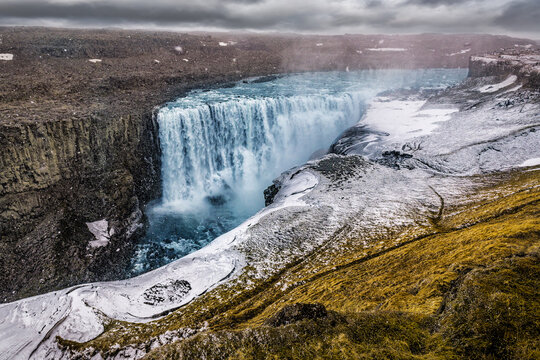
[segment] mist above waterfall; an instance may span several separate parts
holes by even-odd
[[[158,112],[159,131],[162,153],[163,198],[148,209],[150,228],[134,263],[134,273],[151,269],[197,249],[234,227],[264,206],[263,190],[283,171],[307,161],[314,152],[324,153],[335,138],[344,130],[360,121],[368,100],[381,91],[400,88],[445,87],[463,78],[466,73],[462,70],[433,70],[389,70],[296,74],[265,81],[253,79],[238,83],[233,87],[204,91],[194,91],[186,96],[168,104]]]

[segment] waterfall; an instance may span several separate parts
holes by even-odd
[[[363,98],[358,92],[328,95],[248,98],[242,98],[190,107],[170,106],[161,109],[158,114],[162,155],[163,204],[175,204],[180,208],[193,206],[202,202],[221,203],[234,199],[241,202],[240,195],[244,200],[243,206],[259,209],[263,202],[262,191],[281,172],[293,166],[305,162],[314,151],[325,147],[345,129],[359,121],[363,108]]]
[[[133,258],[131,271],[133,275],[156,268],[203,247],[220,235],[237,226],[264,206],[263,190],[282,172],[306,162],[315,151],[328,148],[341,132],[360,121],[366,102],[382,91],[410,87],[440,88],[453,84],[466,76],[466,70],[429,69],[425,70],[392,70],[295,74],[265,82],[245,80],[231,87],[209,90],[196,90],[160,109],[157,116],[162,154],[162,181],[163,197],[147,207],[145,211],[149,221],[149,227]]]

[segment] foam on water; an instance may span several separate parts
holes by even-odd
[[[361,118],[367,101],[381,91],[401,88],[444,87],[459,81],[466,75],[466,70],[391,70],[297,74],[278,78],[265,82],[249,81],[237,83],[234,87],[204,91],[194,91],[186,96],[168,104],[158,112],[159,134],[162,152],[163,198],[146,209],[151,225],[133,263],[134,274],[155,268],[200,248],[221,234],[233,228],[264,206],[263,190],[283,171],[307,161],[314,152],[327,148],[342,131],[358,122]]]

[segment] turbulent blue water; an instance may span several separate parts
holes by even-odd
[[[367,101],[381,91],[402,88],[443,88],[460,81],[466,76],[466,70],[433,69],[429,70],[390,70],[296,74],[282,77],[265,82],[249,81],[239,82],[233,87],[204,91],[194,91],[162,108],[158,113],[159,131],[162,153],[163,198],[147,208],[150,224],[146,237],[139,246],[132,272],[136,274],[158,267],[200,248],[221,234],[233,228],[264,206],[263,190],[283,171],[307,161],[314,152],[326,149],[341,132],[361,120]]]

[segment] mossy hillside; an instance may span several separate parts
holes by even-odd
[[[449,293],[441,311],[440,321],[442,334],[454,345],[461,356],[473,359],[540,359],[540,254],[537,248],[534,253],[529,255],[521,254],[500,260],[490,267],[474,269],[464,276],[459,286],[455,286],[455,291]]]
[[[335,311],[362,311],[374,309],[407,311],[427,314],[434,313],[439,307],[443,297],[452,282],[465,270],[488,265],[498,259],[521,253],[528,253],[538,246],[538,238],[533,232],[540,230],[540,223],[537,204],[526,205],[517,212],[508,214],[462,229],[434,235],[408,244],[364,262],[354,263],[346,267],[310,281],[294,289],[273,306],[267,308],[260,318],[263,319],[284,304],[292,302],[318,302]]]
[[[274,328],[267,326],[256,326],[240,330],[209,331],[154,351],[147,355],[148,359],[333,359],[538,359],[540,344],[539,292],[540,280],[540,262],[539,253],[503,259],[486,268],[473,270],[452,286],[443,308],[435,316],[378,310],[355,313],[332,313],[326,318],[314,320],[305,320],[289,325]]]
[[[192,338],[158,350],[148,355],[147,359],[447,359],[455,357],[453,349],[449,346],[440,346],[442,342],[439,335],[432,335],[433,320],[425,316],[391,312],[378,312],[342,315],[336,314],[325,319],[313,320],[306,320],[293,324],[276,328],[264,326],[234,331],[223,331],[203,333]]]
[[[499,260],[520,254],[528,256],[536,251],[540,226],[538,222],[538,171],[524,174],[511,174],[505,177],[503,184],[477,190],[484,200],[445,212],[439,221],[445,231],[422,227],[407,229],[395,237],[388,238],[379,246],[381,238],[376,239],[378,245],[366,250],[361,243],[354,249],[354,239],[349,239],[349,247],[335,262],[338,266],[321,265],[321,271],[314,273],[312,263],[304,266],[302,259],[292,263],[274,276],[264,281],[254,282],[249,276],[249,269],[236,281],[217,288],[168,316],[154,322],[145,324],[133,324],[116,322],[99,337],[85,344],[63,343],[73,349],[92,347],[107,354],[114,344],[122,346],[143,343],[169,330],[185,328],[230,331],[234,329],[257,329],[262,323],[285,305],[298,302],[318,302],[342,314],[358,314],[372,311],[389,313],[396,311],[421,316],[436,317],[445,300],[465,274],[476,268],[486,268]],[[294,283],[282,283],[286,279],[303,279]],[[317,255],[309,260],[326,256]],[[326,248],[322,247],[318,250],[324,252]]]

